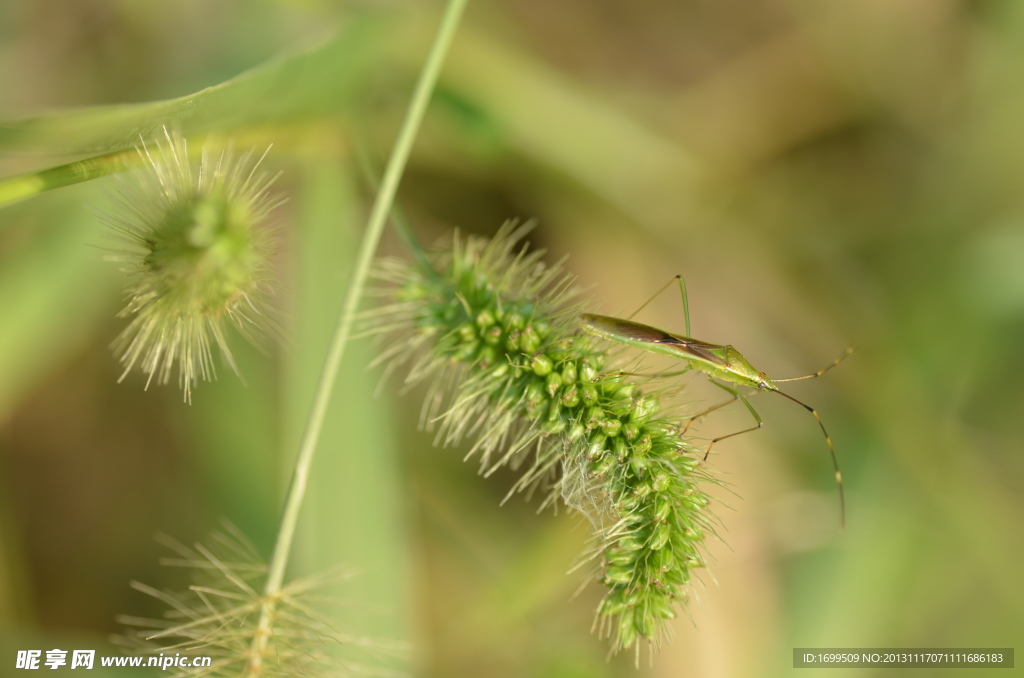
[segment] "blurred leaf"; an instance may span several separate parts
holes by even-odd
[[[0,122],[0,152],[42,152],[52,154],[101,154],[128,149],[137,144],[140,137],[148,137],[162,125],[177,125],[186,134],[238,128],[343,112],[353,103],[371,64],[379,60],[382,42],[373,39],[380,27],[379,22],[364,15],[356,15],[338,36],[316,48],[272,61],[225,82],[179,98],[153,102],[83,108]]]

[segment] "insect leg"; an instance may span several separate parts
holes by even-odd
[[[686,424],[681,431],[679,435],[685,435],[688,430],[694,422],[719,409],[730,404],[739,398],[738,394],[735,395],[727,400],[714,405],[703,411],[689,418]]]
[[[682,275],[678,274],[660,289],[650,298],[627,318],[627,320],[631,319],[635,316],[648,305],[671,285],[673,281],[678,281],[683,307],[685,323],[685,336],[690,337],[690,318],[688,306],[688,298],[686,290],[685,282]]]
[[[732,437],[748,432],[756,431],[763,426],[763,421],[744,395],[737,390],[733,388],[709,378],[710,382],[715,385],[730,393],[734,396],[733,400],[738,399],[745,405],[757,423],[756,426],[712,439],[706,451],[702,461],[706,461],[713,446],[720,441]]]
[[[690,318],[688,306],[688,298],[684,278],[678,274],[675,276],[679,283],[682,302],[683,306],[685,322],[685,336],[689,337],[691,336],[690,327]]]

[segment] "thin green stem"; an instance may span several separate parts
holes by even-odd
[[[447,52],[468,0],[449,0],[439,29],[418,81],[408,110],[389,160],[366,227],[354,270],[315,393],[312,407],[307,421],[286,499],[276,543],[271,559],[264,591],[266,601],[254,643],[253,661],[257,663],[269,634],[273,602],[279,594],[287,565],[312,461],[338,371],[372,261],[415,139]]]
[[[44,170],[19,175],[0,180],[0,207],[20,201],[48,190],[102,177],[142,163],[139,154],[133,149],[128,151],[121,151],[102,155],[66,164]]]

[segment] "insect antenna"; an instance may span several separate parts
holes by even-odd
[[[854,352],[856,347],[852,346],[846,349],[844,353],[824,368],[814,373],[794,378],[780,379],[772,379],[776,383],[789,382],[810,379],[822,376],[826,372],[836,366],[847,357]]]
[[[821,418],[815,409],[805,403],[786,393],[776,389],[775,392],[798,404],[814,415],[823,433],[827,443],[834,468],[835,476],[839,494],[840,510],[840,525],[841,529],[845,529],[845,502],[842,477],[837,458],[832,441],[825,427]],[[809,375],[809,377],[814,376],[818,375]],[[843,357],[849,353],[848,351]]]

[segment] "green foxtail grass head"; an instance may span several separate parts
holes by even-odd
[[[118,180],[117,210],[106,218],[116,231],[119,245],[109,258],[119,263],[130,277],[126,287],[127,303],[119,316],[131,318],[128,325],[111,345],[124,368],[121,380],[137,365],[151,382],[167,383],[176,363],[179,382],[187,401],[197,380],[215,377],[211,348],[215,344],[231,368],[238,373],[225,333],[229,325],[254,342],[266,324],[266,296],[273,279],[270,238],[265,223],[267,215],[284,200],[268,192],[275,179],[258,170],[264,156],[255,158],[252,152],[240,155],[205,144],[198,162],[190,159],[185,138],[164,128],[162,137],[142,141],[137,149],[144,167],[129,178]]]
[[[608,343],[578,331],[578,316],[585,306],[571,292],[573,280],[557,266],[544,265],[541,251],[529,251],[520,242],[528,228],[507,224],[493,240],[454,237],[451,247],[432,254],[429,269],[400,260],[383,260],[376,271],[390,303],[370,314],[371,322],[396,339],[378,358],[390,371],[405,363],[406,384],[428,380],[431,386],[420,417],[423,426],[436,428],[437,443],[454,444],[468,438],[485,476],[504,465],[525,470],[511,491],[544,492],[543,507],[561,499],[587,517],[595,527],[591,548],[580,560],[607,589],[594,623],[603,636],[610,636],[613,651],[640,647],[642,640],[658,646],[679,606],[685,603],[694,571],[705,566],[704,540],[715,524],[702,484],[712,480],[700,462],[701,453],[679,435],[679,423],[662,409],[658,393],[646,392],[622,375],[605,374]]]

